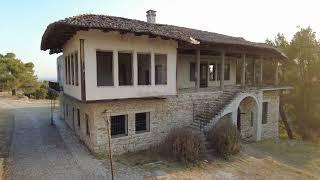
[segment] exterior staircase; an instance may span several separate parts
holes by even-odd
[[[238,94],[240,92],[240,88],[235,87],[224,91],[223,92],[218,98],[212,100],[208,99],[202,99],[196,100],[193,104],[193,121],[190,125],[191,129],[196,131],[203,132],[204,128],[214,121],[215,121],[219,120],[219,116],[222,112],[232,101]],[[199,133],[202,134],[204,133]]]
[[[193,121],[190,125],[189,128],[193,131],[199,134],[200,139],[203,141],[207,149],[207,151],[211,151],[207,140],[206,137],[205,127],[216,123],[221,118],[220,116],[223,111],[236,97],[240,92],[240,88],[236,87],[230,89],[223,91],[221,95],[217,98],[212,100],[210,99],[200,99],[196,100],[193,104]]]

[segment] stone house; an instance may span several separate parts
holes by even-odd
[[[236,124],[244,139],[255,140],[278,137],[279,103],[279,92],[290,88],[279,84],[279,66],[287,60],[286,56],[277,49],[261,43],[250,42],[242,38],[182,27],[156,23],[156,11],[148,10],[147,15],[147,22],[119,17],[86,14],[67,18],[50,24],[43,35],[41,45],[41,50],[49,50],[50,54],[57,53],[63,53],[58,62],[58,73],[60,84],[63,90],[60,96],[60,110],[61,116],[75,133],[87,146],[93,153],[102,153],[106,151],[109,129],[111,133],[112,150],[116,154],[144,149],[162,140],[170,130],[176,127],[188,127],[193,130],[204,133],[218,121],[223,118],[228,118]],[[264,67],[268,67],[268,71],[264,71]],[[111,126],[106,126],[109,120]]]

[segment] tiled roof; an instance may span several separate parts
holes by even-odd
[[[179,42],[184,42],[189,43],[191,37],[201,43],[212,44],[234,45],[248,47],[252,49],[266,50],[281,58],[286,58],[286,56],[277,49],[266,44],[251,42],[239,37],[234,37],[216,33],[198,30],[194,29],[163,24],[158,24],[148,23],[143,21],[104,15],[98,15],[86,14],[67,18],[50,24],[43,35],[41,45],[41,50],[50,50],[50,53],[58,53],[62,52],[62,48],[66,41],[72,37],[77,31],[81,30],[98,29],[106,32],[111,31],[118,31],[121,33],[134,33],[137,35],[147,35],[155,37],[158,36],[165,39],[173,39]]]

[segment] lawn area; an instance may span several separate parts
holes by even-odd
[[[306,142],[290,140],[281,140],[277,142],[269,140],[265,140],[255,143],[249,144],[248,146],[249,148],[248,153],[253,156],[257,157],[270,156],[271,158],[288,165],[303,170],[307,171],[320,177],[320,144],[306,143]]]

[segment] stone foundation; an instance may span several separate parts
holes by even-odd
[[[107,125],[106,121],[111,116],[122,115],[126,115],[127,119],[127,134],[120,137],[111,137],[112,147],[113,154],[120,154],[145,149],[160,142],[168,133],[172,129],[176,127],[182,127],[190,125],[193,119],[193,102],[197,99],[215,99],[221,94],[220,90],[215,92],[184,93],[164,99],[152,99],[118,100],[108,102],[82,103],[70,97],[62,95],[60,103],[61,115],[65,120],[70,129],[74,130],[80,140],[84,142],[91,151],[96,154],[104,154],[107,149],[108,138],[107,133]],[[278,113],[279,99],[276,93],[266,93],[263,98],[266,101],[270,102],[269,107],[268,123],[263,125],[262,134],[263,138],[278,137]],[[135,132],[135,113],[150,112],[150,132]],[[244,136],[250,135],[254,131],[246,117],[242,125]],[[77,114],[77,109],[80,109],[80,126],[78,125]],[[87,132],[86,119],[85,119],[87,113],[89,125],[89,135]],[[251,109],[250,103],[244,107]]]

